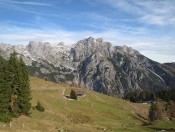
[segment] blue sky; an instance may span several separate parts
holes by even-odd
[[[101,37],[106,41],[110,41],[114,45],[126,45],[136,49],[146,56],[158,62],[175,62],[175,51],[174,53],[175,45],[175,0],[0,0],[0,42],[15,44],[26,44],[30,41],[39,41],[57,43],[63,41],[67,44],[73,44],[82,39],[92,36],[96,38]]]

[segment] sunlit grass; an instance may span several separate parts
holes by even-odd
[[[108,131],[151,131],[155,129],[147,126],[142,126],[146,120],[143,119],[147,118],[148,114],[149,105],[141,104],[135,104],[121,99],[108,96],[84,89],[76,88],[72,88],[76,91],[83,91],[86,96],[84,97],[78,97],[77,101],[73,100],[69,100],[62,96],[63,89],[65,89],[65,94],[69,94],[72,87],[65,84],[58,84],[50,82],[37,78],[31,77],[32,101],[32,107],[36,106],[38,99],[45,108],[45,112],[41,112],[32,109],[31,112],[32,112],[31,117],[22,116],[13,120],[10,129],[9,124],[5,127],[3,123],[0,123],[0,131],[17,131],[15,132],[22,131],[20,132],[27,131],[46,131],[55,132],[59,130],[57,129],[62,129],[67,132],[67,131],[76,132],[96,132],[105,130]],[[160,126],[156,124],[151,126],[155,126],[159,127]],[[141,115],[142,117],[137,116]]]

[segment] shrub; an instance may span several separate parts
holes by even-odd
[[[149,110],[149,114],[148,117],[149,115],[149,120],[152,121],[157,120],[157,113],[156,104],[155,103],[151,103],[151,105]]]
[[[0,121],[5,123],[9,123],[11,121],[12,117],[10,115],[6,114],[0,114]]]
[[[171,120],[175,119],[175,103],[171,100],[167,102],[166,107],[167,114],[169,119]]]
[[[46,77],[44,77],[44,80],[46,81],[50,80]]]
[[[164,119],[164,113],[165,115],[164,111],[165,111],[163,104],[162,106],[160,102],[153,103],[155,102],[153,102],[150,107],[149,112],[149,120],[151,121],[160,120]]]
[[[45,109],[39,101],[38,102],[35,108],[39,111],[42,112],[46,111],[45,110]]]
[[[70,98],[73,99],[77,100],[77,96],[75,91],[73,90],[71,90],[70,94]]]

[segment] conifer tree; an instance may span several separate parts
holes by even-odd
[[[18,92],[18,102],[17,100],[18,106],[20,111],[18,112],[26,115],[29,115],[30,114],[29,110],[30,112],[31,104],[30,102],[31,98],[31,92],[30,87],[28,74],[25,64],[22,59],[22,57],[20,57],[19,64],[19,78],[20,88]]]
[[[157,112],[156,103],[153,102],[153,104],[152,102],[149,110],[149,120],[152,121],[157,120]]]
[[[77,96],[75,91],[73,90],[71,90],[70,94],[70,98],[73,99],[77,100]]]
[[[152,103],[149,110],[149,119],[150,121],[161,120],[164,118],[164,113],[165,115],[164,111],[165,112],[164,108],[161,104],[160,102],[155,102],[157,103]]]
[[[0,121],[4,121],[5,122],[10,121],[11,117],[11,115],[13,116],[17,116],[22,114],[29,115],[30,113],[31,104],[30,102],[31,98],[31,94],[29,82],[29,78],[27,70],[25,64],[22,59],[23,58],[18,59],[17,56],[17,54],[15,52],[11,54],[7,64],[5,64],[1,56],[0,59]]]
[[[154,102],[156,100],[156,96],[154,92],[152,93],[151,94],[151,98]]]
[[[18,95],[20,87],[19,80],[19,62],[17,58],[17,56],[15,52],[13,52],[10,56],[10,58],[7,65],[7,80],[11,89],[11,93],[10,108],[11,112],[15,115],[16,115],[20,114],[17,112],[19,111],[17,103]]]
[[[4,62],[1,56],[0,57],[0,111],[1,115],[3,112],[4,114],[7,113],[9,108],[10,94],[11,93],[10,88],[6,79],[6,67]]]
[[[30,113],[31,104],[30,102],[31,98],[31,94],[29,82],[29,79],[27,71],[25,64],[22,59],[23,58],[18,59],[17,56],[16,52],[12,53],[8,62],[8,81],[12,90],[11,91],[11,100],[10,104],[11,112],[16,116],[20,115],[21,114],[29,115]]]

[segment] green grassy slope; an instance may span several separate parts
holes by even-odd
[[[11,129],[9,124],[0,123],[0,131],[10,131],[17,132],[22,131],[20,132],[30,131],[28,132],[35,131],[58,132],[59,129],[63,129],[66,132],[68,131],[73,132],[90,132],[113,131],[134,131],[132,132],[139,131],[151,131],[164,129],[160,122],[156,123],[151,126],[144,126],[148,113],[149,105],[141,104],[136,104],[120,99],[101,94],[91,91],[85,89],[73,88],[75,90],[83,91],[86,96],[84,97],[79,97],[78,101],[70,100],[66,99],[62,94],[65,88],[65,94],[69,94],[72,87],[65,84],[58,84],[31,77],[32,98],[32,106],[36,106],[38,99],[42,103],[45,108],[45,112],[39,112],[36,110],[31,109],[31,117],[21,116],[13,120],[11,124]],[[170,128],[165,127],[168,129],[173,128],[172,122],[169,122]]]

